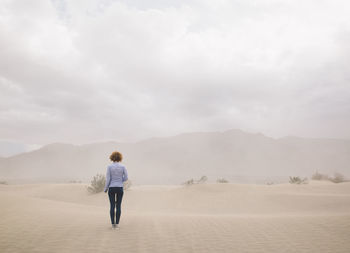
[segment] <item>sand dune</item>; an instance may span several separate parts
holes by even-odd
[[[7,252],[345,252],[350,252],[350,183],[336,184],[320,182],[312,182],[308,185],[271,185],[208,184],[188,186],[136,186],[125,192],[120,230],[116,231],[110,229],[108,213],[109,204],[105,193],[89,195],[84,184],[48,184],[0,185],[0,232],[0,252]]]

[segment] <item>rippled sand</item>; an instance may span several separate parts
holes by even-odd
[[[125,192],[122,207],[120,230],[111,230],[109,218],[109,205],[107,193],[93,195],[88,194],[84,184],[39,184],[17,185],[0,185],[0,252],[217,252],[350,252],[350,183],[335,184],[326,182],[312,182],[307,185],[270,185],[208,184],[188,186],[136,186]]]

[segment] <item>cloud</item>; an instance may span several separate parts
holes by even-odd
[[[264,133],[271,136],[293,135],[326,137],[349,138],[350,116],[349,58],[350,24],[348,17],[350,6],[346,1],[304,1],[302,6],[296,2],[272,0],[256,1],[200,1],[95,1],[39,1],[29,4],[19,1],[1,1],[0,10],[0,139],[43,144],[56,141],[80,143],[110,139],[128,141],[154,136],[177,134],[181,132],[219,130],[237,128]]]

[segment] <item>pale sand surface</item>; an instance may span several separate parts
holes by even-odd
[[[109,218],[109,204],[107,194],[103,193],[89,196],[83,184],[41,184],[19,185],[0,185],[0,252],[282,252],[350,252],[350,183],[335,184],[326,182],[312,182],[307,185],[272,185],[208,184],[188,186],[136,186],[125,192],[122,207],[120,230],[111,230]]]

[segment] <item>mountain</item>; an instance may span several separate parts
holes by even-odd
[[[8,141],[4,140],[0,140],[0,157],[7,157],[19,154],[25,152],[30,151],[36,149],[40,147],[39,145],[31,144],[26,144],[18,142]]]
[[[45,146],[37,150],[6,158],[0,159],[0,178],[12,181],[45,182],[65,182],[71,180],[81,180],[87,182],[97,173],[104,174],[109,163],[109,154],[116,149],[123,153],[124,157],[123,163],[127,166],[130,179],[136,184],[178,184],[192,178],[197,179],[205,174],[212,182],[221,177],[237,182],[257,182],[267,180],[287,180],[289,176],[310,176],[316,171],[331,174],[335,172],[343,173],[346,177],[350,175],[350,140],[289,137],[277,139],[258,134],[247,133],[237,129],[233,129],[222,132],[208,132],[186,133],[171,137],[153,138],[133,143],[121,143],[115,142],[95,143],[83,145],[75,145],[60,143],[56,143]]]

